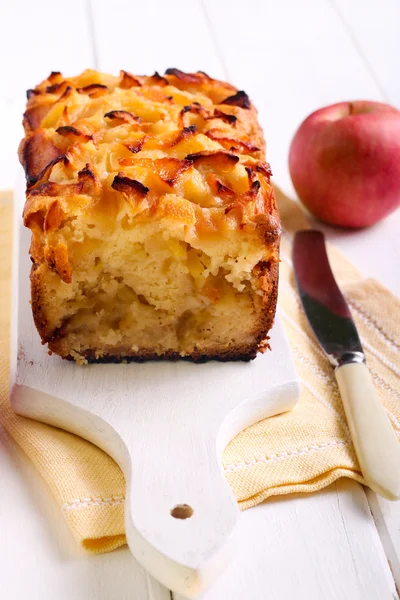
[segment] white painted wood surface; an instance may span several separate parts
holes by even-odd
[[[397,597],[391,575],[362,487],[347,480],[340,480],[320,493],[303,496],[299,494],[284,498],[272,499],[243,514],[240,533],[242,544],[232,564],[203,600],[291,600],[295,599],[320,600],[392,600]],[[310,564],[313,564],[313,576],[310,578]]]
[[[71,0],[68,5],[41,0],[32,3],[18,0],[1,6],[2,23],[0,76],[0,103],[4,117],[0,150],[0,188],[13,185],[17,168],[14,152],[22,133],[18,125],[24,101],[20,94],[52,69],[75,73],[89,65],[104,67],[106,59],[114,71],[121,67],[141,71],[169,66],[202,68],[214,75],[224,74],[251,93],[260,110],[276,182],[289,193],[292,189],[286,165],[288,145],[295,128],[306,115],[320,105],[349,98],[365,98],[390,101],[400,107],[398,94],[400,42],[397,0],[284,0],[208,1],[162,2],[93,2],[90,17],[87,0]],[[243,513],[238,533],[240,554],[206,600],[262,600],[269,598],[280,600],[372,599],[391,600],[397,596],[383,552],[382,542],[397,581],[400,585],[400,506],[367,495],[382,538],[380,542],[361,486],[346,480],[319,494],[276,499]],[[0,529],[7,542],[0,547],[1,593],[11,600],[30,599],[115,599],[167,600],[170,593],[154,588],[126,549],[101,557],[84,556],[75,546],[48,491],[26,459],[3,438],[0,446],[1,482],[0,507]],[[350,234],[324,227],[326,233],[366,275],[375,276],[399,295],[400,211],[372,229]],[[132,587],[126,575],[135,566],[140,570]],[[181,34],[188,40],[184,46],[179,42]],[[37,31],[43,31],[43,39],[37,39]],[[123,21],[124,40],[120,34]]]
[[[368,489],[366,492],[372,514],[385,551],[388,562],[398,589],[400,580],[400,511],[399,502],[394,503],[388,501],[377,495]]]
[[[400,106],[400,78],[395,75],[400,72],[399,36],[400,32],[400,3],[396,0],[385,0],[378,5],[375,0],[332,0],[332,4],[342,22],[343,26],[352,42],[354,47],[379,89],[382,96],[386,102]]]
[[[124,473],[126,482],[125,525],[129,547],[144,568],[166,586],[189,597],[196,597],[210,586],[231,558],[236,528],[240,515],[237,503],[223,475],[220,459],[228,442],[242,430],[260,420],[293,409],[300,395],[300,388],[281,321],[277,317],[270,338],[273,351],[259,356],[250,363],[223,363],[213,362],[197,365],[186,362],[127,364],[89,365],[82,368],[49,353],[40,341],[29,308],[30,232],[22,226],[19,216],[24,201],[23,186],[15,199],[15,240],[20,239],[18,262],[13,276],[18,279],[18,310],[14,312],[12,335],[13,343],[11,404],[18,414],[45,422],[80,435],[103,449],[117,461]],[[184,520],[172,517],[173,507],[186,504],[194,513]]]

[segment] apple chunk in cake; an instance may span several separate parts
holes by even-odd
[[[25,135],[18,152],[27,176],[27,195],[23,219],[32,232],[31,256],[33,263],[31,275],[32,307],[36,327],[50,351],[77,362],[135,360],[184,357],[194,360],[249,360],[265,348],[275,312],[277,293],[280,226],[262,134],[255,109],[244,92],[199,72],[191,74],[169,68],[164,76],[135,76],[123,71],[117,77],[89,70],[70,80],[56,72],[29,93],[24,119]]]

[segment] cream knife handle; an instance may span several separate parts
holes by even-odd
[[[374,491],[388,500],[400,500],[400,445],[386,412],[376,392],[367,366],[363,363],[352,362],[339,366],[335,372],[354,446],[365,482]]]

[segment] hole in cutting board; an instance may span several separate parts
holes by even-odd
[[[189,518],[193,515],[193,511],[192,507],[186,504],[177,504],[170,512],[171,516],[178,519],[185,519]]]

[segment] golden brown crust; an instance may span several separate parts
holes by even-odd
[[[200,152],[219,152],[234,153],[238,161],[242,155],[254,157],[255,164],[263,156],[264,144],[255,109],[244,92],[237,92],[233,86],[212,79],[204,73],[186,74],[176,69],[168,69],[164,77],[157,75],[137,78],[122,71],[122,78],[113,77],[94,72],[86,72],[76,78],[64,79],[60,73],[54,74],[28,94],[27,114],[34,111],[38,117],[25,123],[26,136],[20,146],[20,160],[24,167],[29,186],[46,181],[51,177],[54,165],[63,161],[62,173],[66,181],[75,179],[83,163],[90,163],[98,160],[98,144],[103,136],[116,124],[126,126],[128,134],[130,127],[144,135],[126,142],[120,141],[120,148],[115,148],[115,142],[110,142],[113,151],[121,154],[121,166],[131,166],[133,161],[123,154],[123,146],[135,154],[160,147],[166,156],[175,155],[180,144],[192,137],[200,141],[199,136],[205,135],[214,142],[214,149],[200,148]],[[157,91],[163,100],[170,98],[165,91],[166,81],[171,92],[185,91],[194,96],[191,103],[180,108],[181,98],[169,100],[169,110],[163,112],[159,117],[177,121],[176,133],[161,135],[152,133],[153,125],[127,110],[106,110],[101,114],[102,98],[106,107],[110,107],[114,100],[120,104],[127,89],[139,99],[145,94],[149,99]],[[179,129],[179,123],[185,114],[197,115],[199,122],[185,125]],[[85,115],[95,100],[99,108],[96,118],[87,119]],[[27,218],[32,210],[38,211],[38,202],[32,208],[28,194],[25,212]],[[260,173],[269,185],[269,177],[260,169]],[[43,211],[48,207],[43,193]],[[107,188],[107,183],[102,179],[101,186]],[[71,122],[70,113],[78,117]],[[251,214],[252,204],[247,208]],[[81,102],[86,95],[88,100]],[[128,79],[132,85],[127,87]],[[203,105],[195,99],[196,95]],[[119,131],[116,139],[120,139]]]
[[[32,307],[36,325],[44,343],[48,343],[50,350],[60,353],[60,331],[50,324],[45,309],[46,291],[42,273],[49,270],[67,284],[73,280],[75,267],[74,250],[68,247],[63,236],[63,228],[68,221],[90,215],[97,219],[114,220],[127,211],[139,224],[167,218],[184,228],[192,238],[202,242],[216,235],[228,237],[242,231],[249,243],[265,247],[268,260],[262,260],[254,268],[254,277],[258,279],[258,300],[262,305],[254,343],[231,349],[215,347],[191,356],[192,360],[216,359],[220,360],[251,359],[262,347],[275,315],[278,272],[280,223],[270,178],[270,167],[265,161],[265,144],[255,108],[246,93],[201,72],[187,73],[171,68],[164,75],[138,76],[122,71],[117,77],[88,70],[75,78],[65,78],[56,71],[34,89],[27,92],[28,101],[24,119],[25,137],[20,146],[19,156],[27,177],[27,198],[24,211],[24,222],[32,231]],[[149,360],[151,352],[122,352],[112,354],[110,349],[109,359]],[[194,193],[191,184],[192,179],[201,191]],[[166,352],[164,358],[177,357],[175,352]],[[86,358],[91,361],[92,350],[87,349]]]

